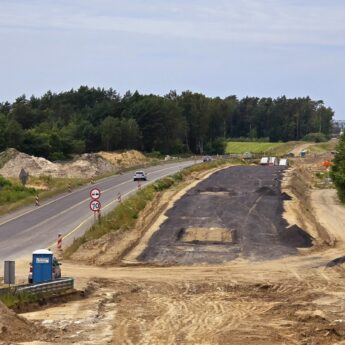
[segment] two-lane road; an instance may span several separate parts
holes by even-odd
[[[117,175],[100,181],[93,185],[85,186],[71,193],[60,196],[44,203],[39,207],[32,207],[23,212],[17,212],[12,215],[5,216],[0,221],[0,261],[17,258],[31,254],[33,250],[41,248],[53,247],[59,233],[64,236],[64,245],[70,243],[76,238],[83,234],[94,222],[93,212],[90,210],[89,206],[91,199],[89,193],[92,188],[97,188],[101,190],[102,194],[100,199],[102,206],[102,214],[108,213],[116,206],[118,193],[121,193],[123,198],[133,193],[137,190],[137,183],[133,181],[133,171],[121,175]],[[194,164],[194,161],[182,161],[156,166],[145,169],[149,181],[142,183],[143,186],[156,180],[175,173],[183,168]]]

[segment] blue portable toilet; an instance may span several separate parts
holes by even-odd
[[[53,254],[51,251],[44,249],[39,249],[41,250],[37,250],[32,253],[32,280],[33,284],[43,282],[50,281],[52,280],[53,270]]]

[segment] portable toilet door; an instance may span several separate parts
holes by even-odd
[[[39,249],[41,250],[37,250],[32,253],[32,280],[33,284],[43,282],[50,281],[52,280],[53,270],[53,254],[51,251],[44,249]]]

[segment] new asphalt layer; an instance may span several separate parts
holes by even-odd
[[[225,262],[241,257],[256,260],[274,259],[284,256],[296,254],[298,248],[312,246],[312,238],[304,231],[296,226],[289,226],[282,216],[284,199],[289,198],[287,194],[281,193],[280,184],[283,171],[283,167],[259,166],[237,166],[221,170],[215,173],[185,194],[166,215],[167,219],[152,237],[147,247],[138,259],[145,262],[172,264],[217,263]],[[187,231],[193,231],[196,240],[187,241],[183,240]],[[233,240],[229,242],[230,235],[225,237],[227,231],[235,233]],[[220,233],[218,241],[213,240],[217,237],[215,232]],[[222,241],[222,236],[228,240]],[[197,236],[199,230],[201,237]]]

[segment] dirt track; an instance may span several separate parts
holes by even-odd
[[[279,248],[287,248],[284,256],[278,255],[272,260],[263,260],[262,251],[256,249],[258,244],[255,236],[248,253],[253,253],[261,259],[254,261],[250,254],[222,264],[199,264],[162,267],[149,266],[115,267],[101,268],[65,262],[63,266],[65,274],[75,276],[78,286],[84,288],[91,283],[92,292],[89,298],[25,315],[28,319],[44,324],[47,328],[57,330],[57,338],[48,343],[36,344],[83,344],[174,345],[220,345],[224,344],[239,345],[279,345],[283,344],[310,345],[336,345],[345,344],[345,272],[342,266],[325,268],[329,261],[344,254],[345,244],[340,226],[345,223],[345,208],[339,205],[332,190],[312,191],[310,204],[305,208],[299,207],[299,200],[285,201],[294,205],[286,210],[285,217],[290,220],[304,218],[297,210],[315,215],[317,220],[322,222],[329,236],[337,239],[335,248],[322,247],[298,249],[283,238],[276,236],[280,243],[271,243],[279,255]],[[205,212],[213,212],[214,198],[226,198],[215,194],[205,194],[191,190],[189,197],[200,197],[212,201]],[[315,242],[322,242],[309,216],[307,227],[315,237]],[[208,181],[204,181],[194,189],[200,189]],[[192,243],[204,247],[210,244]],[[300,194],[309,194],[304,190],[300,190]],[[224,224],[211,224],[216,228]],[[277,206],[277,198],[271,205]],[[248,185],[248,189],[253,194],[253,189]]]

